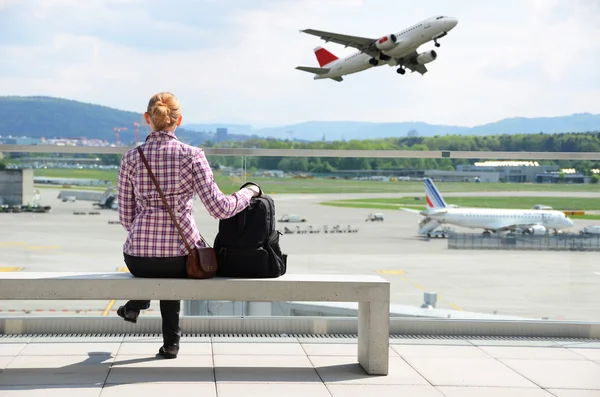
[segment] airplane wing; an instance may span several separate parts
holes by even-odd
[[[486,228],[496,231],[509,230],[514,230],[517,228],[528,228],[535,225],[535,223],[527,224],[517,224],[509,222],[497,222],[499,221],[486,225]]]
[[[422,211],[408,208],[404,207],[400,207],[399,209],[403,211],[405,211],[417,214],[421,214]]]
[[[404,63],[404,66],[409,69],[413,72],[417,72],[423,75],[428,72],[428,70],[425,65],[418,64],[415,60],[419,54],[418,54],[416,50],[410,54],[406,57],[409,61]]]
[[[301,32],[317,36],[324,40],[327,42],[332,42],[343,45],[346,47],[352,47],[373,56],[377,56],[378,52],[375,46],[376,39],[354,36],[322,31],[311,29],[304,29],[306,30],[301,30]]]

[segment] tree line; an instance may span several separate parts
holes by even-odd
[[[460,151],[502,151],[517,152],[521,151],[544,152],[600,152],[600,133],[528,134],[473,136],[455,135],[424,137],[416,136],[370,140],[359,140],[324,142],[295,142],[288,140],[262,139],[253,139],[244,141],[214,143],[207,140],[203,147],[253,148],[270,149],[316,149],[339,150],[411,150],[420,151],[437,150]],[[323,158],[301,157],[246,157],[246,169],[276,169],[288,172],[301,172],[324,173],[353,170],[422,169],[453,170],[460,164],[471,164],[478,159],[447,159],[365,158]],[[555,165],[565,168],[574,168],[591,176],[591,170],[600,167],[600,162],[590,161],[539,161],[540,164]],[[236,167],[242,167],[241,157],[225,156],[208,156],[212,165]]]

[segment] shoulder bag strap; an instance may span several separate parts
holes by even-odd
[[[138,146],[137,149],[146,168],[160,196],[163,203],[166,207],[172,220],[176,227],[180,236],[182,239],[189,253],[191,253],[192,249],[187,240],[175,216],[164,195],[154,175],[140,146]],[[201,237],[204,242],[208,245],[205,240]]]

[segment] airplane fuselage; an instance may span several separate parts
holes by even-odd
[[[424,211],[423,215],[442,223],[469,228],[480,228],[493,231],[506,229],[499,226],[508,224],[515,225],[538,225],[543,226],[548,229],[561,229],[570,227],[574,224],[563,212],[552,210],[524,210],[502,209],[456,208],[445,208],[443,211],[433,210]]]
[[[348,56],[336,60],[321,67],[331,69],[328,73],[314,76],[315,80],[335,78],[363,71],[367,69],[384,65],[394,66],[398,65],[398,60],[402,59],[415,51],[422,45],[435,40],[444,36],[456,25],[456,20],[452,18],[434,18],[427,19],[399,32],[394,34],[397,40],[395,46],[388,50],[382,50],[381,54],[391,59],[387,60],[378,59],[378,65],[371,64],[373,58],[371,55],[358,51]]]

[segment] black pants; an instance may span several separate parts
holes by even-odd
[[[136,277],[145,278],[187,278],[186,265],[186,256],[159,258],[151,258],[131,256],[124,253],[124,260],[131,274]],[[181,300],[160,300],[160,307],[164,345],[178,345],[181,337],[181,330],[179,326],[179,319]],[[125,306],[127,310],[139,311],[148,309],[150,306],[150,300],[133,300],[127,302]]]

